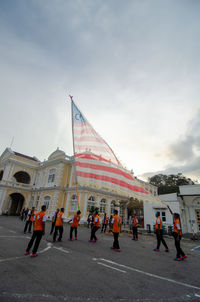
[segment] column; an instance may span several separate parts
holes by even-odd
[[[108,199],[107,202],[107,216],[110,217],[111,213],[111,199]]]

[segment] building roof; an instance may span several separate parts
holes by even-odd
[[[35,157],[31,157],[17,152],[13,151],[16,156],[18,156],[31,160],[38,162],[40,161]]]

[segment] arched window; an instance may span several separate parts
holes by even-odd
[[[44,205],[46,205],[46,209],[50,208],[49,207],[51,197],[49,196],[45,196],[44,199]]]
[[[50,169],[48,179],[48,183],[53,183],[55,178],[56,170],[57,169]]]
[[[70,210],[72,211],[76,211],[77,209],[77,197],[74,193],[74,195],[72,195],[71,200],[71,205]]]
[[[30,182],[30,177],[28,173],[23,171],[20,171],[14,174],[14,178],[15,178],[17,182],[22,183],[29,184]]]
[[[114,214],[115,206],[115,202],[114,199],[111,203],[111,207],[110,210],[112,216]]]
[[[100,202],[100,213],[105,213],[106,211],[106,200],[104,199],[103,198]]]
[[[91,208],[95,206],[95,198],[92,196],[90,196],[88,200],[88,202],[87,211],[90,212]]]

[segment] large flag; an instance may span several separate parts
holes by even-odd
[[[113,151],[105,141],[94,129],[80,111],[72,100],[72,119],[73,137],[74,155],[75,159],[77,183],[82,186],[86,186],[98,189],[109,191],[127,197],[133,197],[144,200],[151,200],[155,202],[155,198],[144,188],[138,180],[134,178],[132,174],[122,166]]]

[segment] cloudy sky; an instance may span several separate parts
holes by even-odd
[[[125,0],[51,0],[47,1],[31,0],[0,0],[0,114],[1,118],[0,153],[10,146],[13,138],[12,149],[19,152],[44,160],[58,147],[68,155],[72,155],[71,107],[68,95],[71,94],[83,113],[96,130],[109,144],[126,167],[133,170],[136,176],[149,175],[159,173],[182,173],[200,181],[200,20],[199,16],[200,1],[196,0]]]

